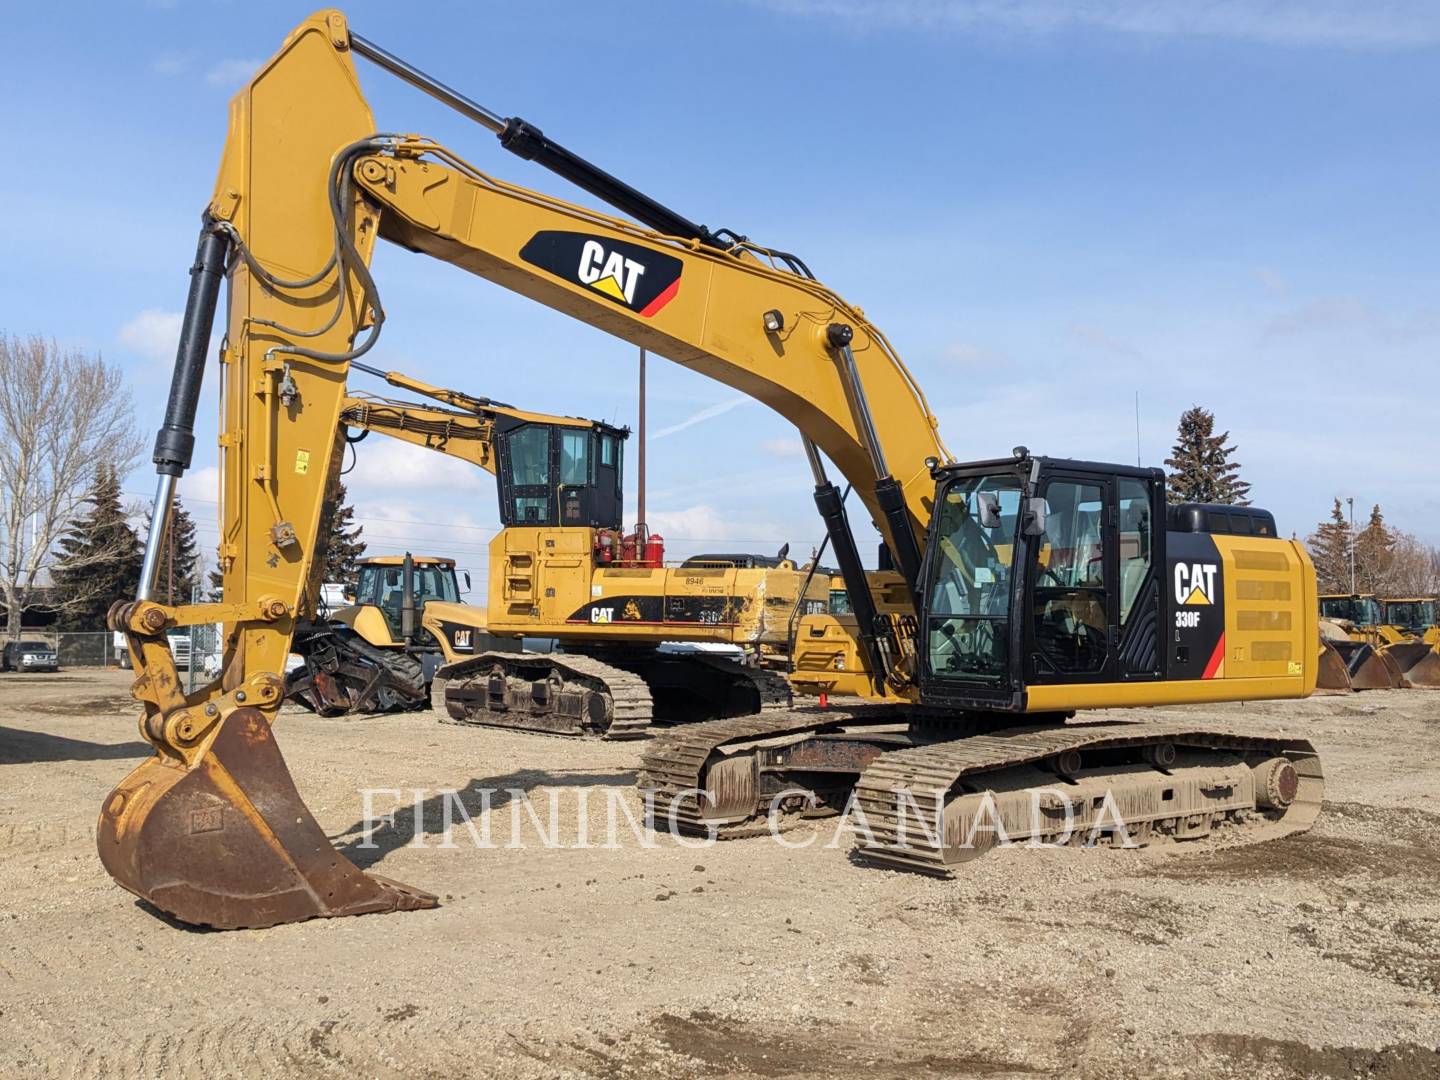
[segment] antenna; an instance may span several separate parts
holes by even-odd
[[[1135,414],[1136,436],[1136,459],[1137,467],[1141,466],[1140,404],[1140,393],[1138,389],[1135,392]]]

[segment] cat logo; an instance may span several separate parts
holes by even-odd
[[[1174,566],[1174,593],[1177,604],[1188,606],[1210,605],[1216,602],[1215,586],[1218,566],[1212,563],[1188,563],[1180,562]]]
[[[467,629],[455,630],[453,645],[456,651],[473,651],[472,636],[472,631]]]
[[[678,293],[683,264],[677,257],[632,242],[569,231],[545,230],[535,233],[519,253],[522,260],[572,284],[580,285],[645,318],[651,318],[668,304]]]
[[[626,603],[622,613],[622,619],[633,621],[638,621],[642,619],[642,612],[637,602],[633,598]]]

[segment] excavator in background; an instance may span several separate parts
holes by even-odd
[[[157,438],[155,508],[138,597],[109,613],[134,656],[141,736],[156,750],[105,799],[97,831],[100,859],[118,883],[184,922],[231,928],[434,906],[434,894],[363,872],[332,847],[295,788],[271,728],[283,698],[282,670],[296,622],[315,611],[323,503],[333,494],[344,439],[337,437],[349,370],[381,334],[386,310],[368,264],[378,238],[450,263],[755,397],[798,427],[815,482],[815,500],[854,615],[799,619],[845,618],[870,700],[851,708],[795,708],[680,727],[647,743],[641,760],[658,819],[714,835],[738,835],[852,798],[867,820],[855,853],[866,862],[945,874],[997,840],[969,826],[982,808],[1000,816],[1010,839],[1202,837],[1233,825],[1237,840],[1259,841],[1309,828],[1319,810],[1324,783],[1316,750],[1304,739],[1214,727],[1194,717],[1067,723],[1075,710],[1304,697],[1315,689],[1315,572],[1302,545],[1277,537],[1271,516],[1251,507],[1241,536],[1220,507],[1167,507],[1161,471],[1030,453],[961,463],[946,451],[922,391],[883,333],[790,253],[688,220],[573,153],[519,117],[500,117],[352,31],[339,11],[309,17],[234,98],[219,176],[203,219],[165,418]],[[154,600],[157,562],[177,479],[191,465],[194,419],[220,287],[230,285],[220,361],[223,604],[168,606]],[[495,132],[503,148],[561,175],[627,216],[610,216],[492,178],[434,140],[377,132],[353,65],[359,56]],[[222,678],[188,696],[181,693],[165,630],[219,618],[229,631]],[[833,465],[879,531],[908,601],[898,615],[878,612]],[[535,527],[540,550],[583,563],[596,555]]]
[[[1430,635],[1428,625],[1417,621],[1434,615],[1433,600],[1382,601],[1373,594],[1326,594],[1319,596],[1320,624],[1325,650],[1318,680],[1319,688],[1329,690],[1359,690],[1440,687],[1440,630]]]
[[[629,430],[582,418],[536,413],[356,363],[358,369],[442,403],[443,407],[367,395],[347,396],[339,418],[351,445],[375,432],[468,462],[496,475],[500,529],[489,544],[489,608],[460,603],[453,563],[383,557],[361,572],[359,601],[327,621],[298,628],[294,650],[305,662],[287,683],[287,693],[328,716],[374,708],[435,708],[443,719],[463,723],[616,739],[643,735],[652,722],[677,723],[747,715],[790,706],[790,690],[782,674],[761,669],[761,654],[787,656],[792,616],[824,610],[824,583],[814,584],[789,558],[739,554],[701,555],[667,567],[662,537],[639,526],[627,533],[623,523],[623,458]],[[742,662],[686,645],[735,647],[752,662]],[[559,651],[521,651],[524,637],[552,640]]]

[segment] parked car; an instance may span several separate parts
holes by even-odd
[[[54,648],[42,641],[24,640],[6,643],[0,655],[0,671],[38,672],[43,671],[54,672],[58,671],[58,656]]]

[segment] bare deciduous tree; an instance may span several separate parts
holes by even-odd
[[[55,342],[36,335],[24,338],[0,334],[0,597],[7,608],[7,637],[19,635],[22,614],[48,580],[57,538],[80,512],[99,463],[111,463],[123,475],[133,464],[143,444],[135,428],[130,396],[119,368],[74,349],[62,350]]]

